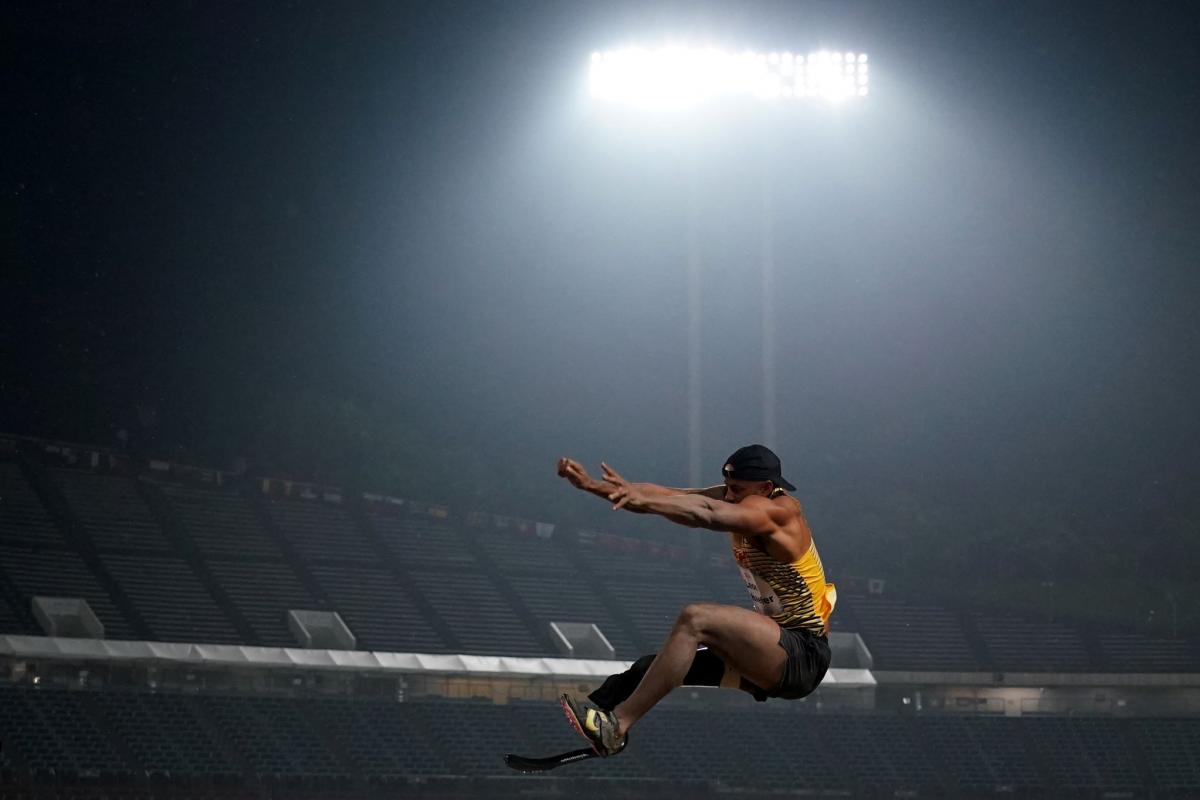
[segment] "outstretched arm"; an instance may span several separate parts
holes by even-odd
[[[635,487],[646,494],[660,496],[685,495],[700,495],[715,499],[723,499],[725,488],[723,484],[701,488],[678,488],[666,487],[651,483],[630,483],[606,463],[602,463],[602,474],[606,483],[618,488],[629,486]]]
[[[607,500],[618,487],[632,486],[649,495],[667,496],[674,495],[700,495],[719,499],[723,494],[725,488],[721,485],[703,488],[673,488],[650,483],[630,483],[606,464],[602,464],[603,480],[598,480],[592,477],[578,461],[564,457],[559,460],[557,467],[558,475],[565,478],[575,487]]]
[[[752,536],[772,535],[780,527],[774,516],[778,512],[766,498],[749,497],[737,504],[696,494],[663,495],[644,492],[635,486],[616,487],[607,497],[614,503],[614,510],[624,509],[641,513],[655,514],[681,525]]]

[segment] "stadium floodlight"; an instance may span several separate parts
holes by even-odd
[[[590,94],[596,100],[620,103],[642,108],[686,108],[724,97],[750,97],[771,101],[817,100],[834,103],[867,96],[869,92],[869,66],[867,54],[824,50],[802,55],[785,52],[761,53],[749,50],[733,52],[713,47],[668,45],[658,48],[633,46],[592,53],[590,65]]]

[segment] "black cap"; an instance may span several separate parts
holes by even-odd
[[[727,459],[722,471],[724,476],[728,478],[751,481],[771,481],[778,487],[791,491],[795,491],[795,486],[782,477],[780,460],[773,451],[763,445],[753,444],[738,449]]]

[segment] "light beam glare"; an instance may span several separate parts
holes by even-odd
[[[811,98],[836,103],[867,94],[867,55],[859,52],[819,51],[805,55],[786,53],[729,52],[718,48],[669,45],[655,49],[633,46],[591,54],[589,93],[595,100],[651,109],[689,108],[722,97],[745,96],[767,101],[793,101]]]

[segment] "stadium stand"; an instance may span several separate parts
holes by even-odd
[[[137,491],[133,480],[127,477],[97,474],[77,470],[57,469],[52,471],[56,483],[93,546],[101,552],[125,552],[134,551],[147,554],[165,554],[172,551],[169,541]]]
[[[536,573],[515,572],[507,575],[507,579],[513,590],[521,596],[540,627],[545,630],[551,622],[570,622],[591,623],[598,626],[614,649],[618,658],[634,658],[643,651],[627,631],[627,626],[618,623],[616,614],[608,608],[596,594],[575,592],[573,579],[569,574],[552,572]]]
[[[282,646],[295,644],[286,622],[288,609],[339,610],[365,649],[529,655],[557,655],[547,631],[550,621],[597,623],[623,659],[656,649],[683,604],[699,601],[745,604],[741,583],[718,545],[700,553],[623,536],[538,529],[530,523],[494,525],[492,515],[430,514],[419,506],[390,507],[349,497],[334,503],[315,498],[268,497],[253,483],[236,489],[172,482],[159,475],[141,479],[0,460],[0,632],[38,633],[27,606],[33,594],[86,598],[111,637]],[[1032,672],[1094,670],[1152,672],[1195,671],[1200,660],[1194,643],[990,614],[968,614],[898,597],[842,592],[834,629],[861,633],[881,670]],[[598,577],[600,591],[587,596],[570,591],[563,576],[570,568]]]
[[[354,771],[382,783],[419,775],[430,776],[451,774],[454,768],[445,760],[442,749],[428,737],[416,714],[396,714],[391,704],[354,699],[330,698],[313,701],[312,711],[322,728],[330,733],[341,751],[347,753]]]
[[[8,456],[0,464],[0,623],[7,632],[37,632],[27,607],[34,593],[83,597],[89,601],[110,637],[286,646],[294,643],[285,618],[289,608],[340,610],[364,648],[526,655],[556,653],[546,630],[551,621],[595,621],[623,658],[656,649],[682,604],[699,600],[745,604],[737,576],[712,546],[698,559],[687,550],[626,537],[544,530],[525,524],[495,524],[492,515],[429,514],[420,507],[389,507],[355,498],[332,504],[319,498],[268,497],[253,483],[237,489],[172,482],[160,475],[138,479],[75,468],[43,467]],[[862,633],[879,669],[988,671],[1096,670],[1162,672],[1195,670],[1200,658],[1193,643],[997,615],[962,613],[892,596],[844,593],[834,628]],[[561,578],[571,567],[603,578],[600,591],[586,598],[568,591]]]
[[[154,640],[206,643],[237,641],[238,635],[211,595],[199,581],[192,570],[182,559],[149,555],[128,555],[109,554],[102,556],[102,561],[125,594],[141,611],[141,615]]]
[[[292,545],[306,564],[341,562],[356,564],[372,564],[379,558],[370,546],[366,538],[343,508],[325,503],[269,499],[265,501],[270,518],[285,540]]]
[[[1155,784],[1167,790],[1200,796],[1200,727],[1194,719],[1144,719],[1135,721],[1133,732],[1135,740],[1141,743],[1148,756],[1148,766]]]
[[[1022,721],[1022,728],[1032,748],[1041,756],[1048,784],[1069,789],[1132,789],[1141,785],[1132,754],[1134,743],[1125,738],[1126,726],[1115,720],[1035,717]]]
[[[1019,719],[985,716],[979,717],[931,716],[915,718],[916,738],[927,745],[930,751],[939,754],[939,763],[943,778],[952,787],[969,790],[1008,787],[1014,790],[1025,790],[1040,785],[1040,775],[1032,757],[1026,749]]]
[[[96,615],[104,625],[107,638],[134,638],[134,630],[108,594],[100,585],[94,574],[78,552],[70,550],[50,549],[32,549],[0,543],[0,568],[18,596],[22,609],[28,609],[34,596],[78,597],[87,600]],[[19,632],[26,633],[38,632],[27,626]]]
[[[1102,656],[1102,668],[1115,672],[1182,672],[1195,671],[1200,660],[1194,642],[1176,639],[1162,639],[1127,633],[1101,632],[1097,637]]]
[[[4,498],[0,506],[0,541],[7,543],[19,543],[66,549],[67,543],[47,513],[23,474],[19,465],[10,461],[0,461],[0,497]]]
[[[101,719],[123,744],[134,765],[143,772],[177,776],[202,776],[214,779],[231,778],[238,774],[239,769],[227,749],[212,731],[201,722],[195,700],[179,694],[122,691],[89,692],[89,699],[95,704]]]
[[[396,652],[444,652],[447,648],[445,641],[410,599],[410,593],[391,571],[367,565],[319,565],[312,567],[314,577],[325,591],[332,608],[336,608],[358,639],[360,648]]]
[[[12,632],[26,632],[25,627],[22,622],[16,611],[13,610],[8,600],[0,596],[0,630]]]
[[[366,517],[378,532],[381,538],[402,569],[416,571],[431,567],[477,569],[480,565],[474,553],[466,546],[467,542],[460,533],[457,525],[453,525],[442,519],[407,512],[385,513],[368,510]]]
[[[464,653],[488,654],[503,653],[511,655],[554,655],[553,651],[524,622],[521,615],[501,593],[492,577],[482,572],[462,569],[451,571],[423,571],[408,574],[412,584],[436,609],[449,626],[453,629]]]
[[[943,797],[1046,792],[1084,797],[1124,791],[1135,797],[1155,786],[1178,793],[1200,789],[1200,719],[1001,718],[969,715],[913,718],[878,714],[826,715],[782,705],[757,708],[752,712],[668,704],[647,717],[628,753],[614,759],[571,766],[575,775],[616,785],[677,786],[695,783],[757,791]],[[482,700],[419,699],[403,702],[374,698],[148,694],[13,687],[0,687],[0,732],[11,745],[10,762],[24,768],[116,777],[152,773],[228,780],[244,773],[259,780],[337,787],[361,780],[380,784],[440,778],[471,782],[488,779],[497,796],[519,796],[545,778],[515,778],[497,758],[499,751],[525,748],[545,752],[572,746],[571,735],[551,706],[519,702],[504,707]],[[763,757],[786,751],[791,757]]]
[[[305,712],[310,701],[279,697],[241,696],[202,697],[203,708],[215,723],[223,742],[228,742],[255,775],[282,778],[348,778],[348,765],[331,748],[332,740],[324,735],[314,719]]]
[[[533,702],[515,679],[435,680],[412,692],[403,683],[322,681],[321,675],[251,674],[236,668],[160,681],[149,666],[111,675],[82,662],[39,674],[34,663],[0,658],[0,796],[5,797],[371,797],[654,797],[684,792],[696,798],[752,793],[852,797],[1200,797],[1200,699],[1185,691],[1174,706],[1170,686],[1192,687],[1200,662],[1195,643],[936,605],[925,600],[857,591],[844,584],[834,630],[861,633],[879,674],[976,675],[969,687],[1009,689],[991,674],[1035,673],[1070,687],[1053,703],[1040,704],[1030,683],[1012,699],[960,692],[962,703],[908,701],[930,685],[886,686],[868,708],[848,710],[817,695],[798,703],[754,704],[744,695],[718,704],[683,692],[647,717],[620,758],[579,763],[551,776],[516,776],[498,760],[504,750],[543,754],[580,746],[551,702]],[[387,652],[539,657],[560,655],[547,631],[550,621],[596,623],[624,660],[656,649],[682,605],[700,600],[745,604],[744,591],[720,541],[693,546],[582,531],[450,509],[244,480],[228,484],[210,471],[121,472],[105,457],[71,465],[11,454],[0,457],[0,634],[39,635],[30,601],[37,595],[85,598],[111,639],[296,647],[286,620],[288,609],[337,610],[357,637],[359,649]],[[1158,677],[1145,685],[1167,697],[1160,718],[1129,711],[1115,701],[1070,700],[1073,680],[1083,673],[1113,673],[1117,686],[1142,673]],[[597,591],[574,592],[568,574],[585,575]]]
[[[251,502],[240,494],[214,489],[198,489],[185,486],[157,483],[158,488],[165,496],[190,538],[204,557],[217,559],[228,558],[260,559],[278,561],[282,559],[282,553],[259,522]]]
[[[1088,655],[1081,637],[1077,631],[1063,624],[1041,623],[1010,617],[975,615],[975,626],[984,642],[990,657],[987,661],[994,669],[1001,671],[1042,672],[1059,671],[1086,671],[1090,665]]]
[[[130,766],[113,745],[116,740],[99,728],[88,712],[83,701],[93,699],[92,695],[53,689],[26,690],[0,687],[0,728],[5,742],[22,765],[35,772],[64,772],[84,775],[125,772]]]
[[[869,644],[877,668],[897,670],[977,670],[983,667],[971,649],[961,617],[956,613],[935,606],[882,596],[847,594],[842,600],[851,607],[859,626],[858,631]]]
[[[319,600],[301,583],[288,564],[274,561],[214,561],[209,562],[210,569],[241,616],[248,621],[254,635],[254,641],[246,643],[267,646],[291,647],[295,642],[287,627],[286,615],[288,609],[315,610],[328,610],[328,603]]]

